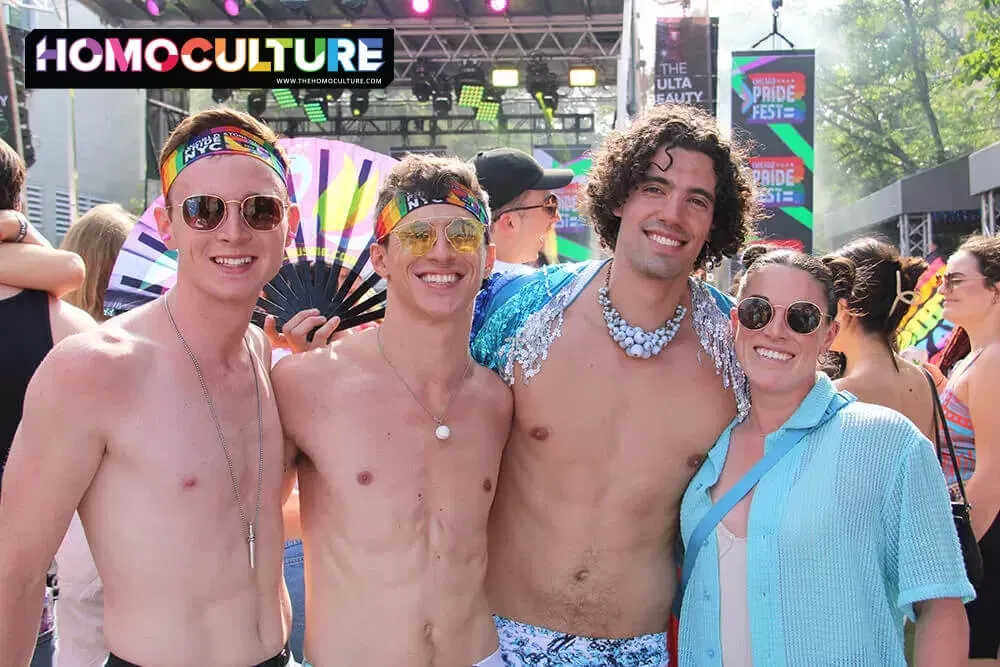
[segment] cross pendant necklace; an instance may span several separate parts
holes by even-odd
[[[168,301],[168,297],[164,297],[163,302],[169,319],[178,338],[191,360],[200,383],[204,397],[216,428],[218,437],[224,453],[236,500],[243,523],[248,527],[247,539],[249,564],[252,571],[255,567],[255,529],[259,516],[262,491],[263,463],[264,457],[262,411],[256,360],[248,342],[244,337],[244,343],[249,354],[251,370],[253,376],[256,396],[258,431],[258,472],[256,508],[253,522],[248,520],[244,509],[239,488],[239,481],[233,470],[232,459],[205,380],[197,359],[175,322]]]

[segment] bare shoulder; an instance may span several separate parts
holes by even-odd
[[[247,332],[247,336],[251,348],[257,357],[259,358],[266,368],[270,369],[272,362],[272,348],[267,338],[261,329],[254,325],[250,325]]]
[[[988,344],[979,356],[971,366],[968,372],[970,387],[973,383],[977,388],[977,392],[981,389],[990,390],[1000,386],[1000,342]]]
[[[276,392],[295,392],[297,388],[305,388],[312,393],[313,382],[322,382],[325,386],[343,379],[361,364],[367,353],[367,335],[362,333],[346,337],[331,344],[305,352],[290,355],[283,358],[273,367],[272,378]]]
[[[50,295],[50,320],[54,342],[58,342],[69,336],[98,327],[97,322],[85,311],[61,299]]]
[[[116,326],[105,325],[91,328],[63,339],[47,355],[33,377],[32,382],[37,387],[53,386],[56,395],[72,394],[73,398],[72,404],[79,405],[86,403],[86,398],[90,397],[101,403],[113,402],[115,396],[127,395],[136,382],[142,368],[147,368],[152,359],[153,352],[149,343],[134,333]]]
[[[478,364],[474,364],[473,382],[477,393],[482,400],[492,407],[498,416],[509,419],[513,412],[513,394],[511,388],[495,373],[491,370]]]

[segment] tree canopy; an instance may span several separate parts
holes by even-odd
[[[837,207],[879,189],[896,180],[999,140],[997,107],[993,91],[968,75],[968,60],[975,59],[972,35],[980,31],[981,2],[1000,5],[1000,0],[845,0],[835,12],[832,25],[841,42],[840,54],[819,63],[817,117],[819,147],[830,156],[832,171],[824,180],[826,195],[823,208]],[[1000,75],[1000,25],[994,16],[994,65]]]

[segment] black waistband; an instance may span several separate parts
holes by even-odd
[[[292,656],[289,647],[286,645],[279,654],[252,667],[285,667],[290,661]],[[133,663],[120,658],[111,653],[105,663],[105,667],[142,667]]]

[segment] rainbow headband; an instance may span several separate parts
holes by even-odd
[[[409,193],[399,193],[385,205],[379,214],[376,223],[376,238],[379,242],[389,235],[403,217],[421,207],[434,204],[449,204],[464,208],[485,226],[489,227],[490,222],[488,210],[482,201],[477,197],[465,186],[457,182],[451,182],[449,193],[443,198],[428,198],[419,194]]]
[[[222,155],[248,155],[259,160],[273,169],[286,185],[288,180],[287,166],[273,146],[257,136],[241,128],[228,126],[213,128],[181,145],[172,153],[163,164],[160,171],[163,192],[165,196],[181,171],[201,158]]]

